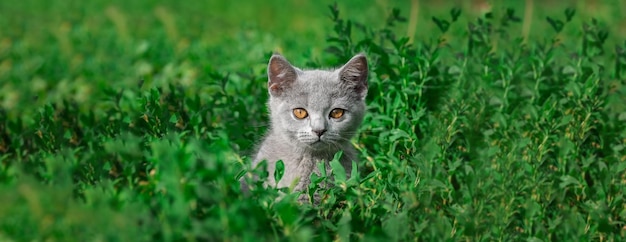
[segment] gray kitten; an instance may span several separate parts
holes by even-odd
[[[343,154],[340,161],[349,177],[352,169],[352,161],[357,161],[357,153],[349,141],[355,134],[364,117],[367,88],[368,65],[366,57],[362,54],[356,55],[343,66],[335,70],[302,70],[293,66],[283,56],[275,54],[270,58],[268,66],[268,87],[270,96],[268,104],[271,118],[271,127],[259,147],[258,151],[253,160],[253,167],[263,160],[267,160],[267,167],[269,175],[266,185],[280,187],[289,187],[294,185],[294,191],[305,191],[310,183],[310,175],[315,171],[319,176],[318,163],[324,160],[328,175],[331,171],[328,162],[333,159],[336,152],[342,150]],[[278,160],[282,160],[285,168],[283,178],[277,184],[274,178],[275,167]],[[301,200],[309,200],[302,197]]]

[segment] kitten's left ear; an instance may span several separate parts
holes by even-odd
[[[358,54],[353,57],[340,69],[339,73],[339,77],[340,81],[344,83],[347,87],[353,89],[362,99],[366,98],[368,86],[367,82],[368,72],[368,65],[367,60],[364,54]]]

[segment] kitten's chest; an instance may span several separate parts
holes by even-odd
[[[284,161],[285,169],[283,177],[278,183],[278,187],[286,187],[291,186],[294,182],[299,181],[296,187],[300,187],[304,188],[306,186],[310,183],[310,175],[314,173],[320,176],[319,164],[323,163],[328,175],[330,171],[330,167],[328,163],[328,159],[318,157],[308,156],[300,156],[294,160],[288,161]]]

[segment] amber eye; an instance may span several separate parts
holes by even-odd
[[[333,109],[330,113],[330,117],[336,119],[337,119],[343,116],[344,112],[344,110],[343,109],[335,108],[337,109]]]
[[[308,115],[307,111],[305,109],[299,108],[295,108],[297,109],[293,109],[293,113],[295,117],[299,119],[303,119],[307,117]]]

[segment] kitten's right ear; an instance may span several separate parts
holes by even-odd
[[[274,54],[270,59],[268,66],[268,90],[272,96],[278,96],[286,89],[295,81],[297,77],[297,73],[295,69],[282,55]]]

